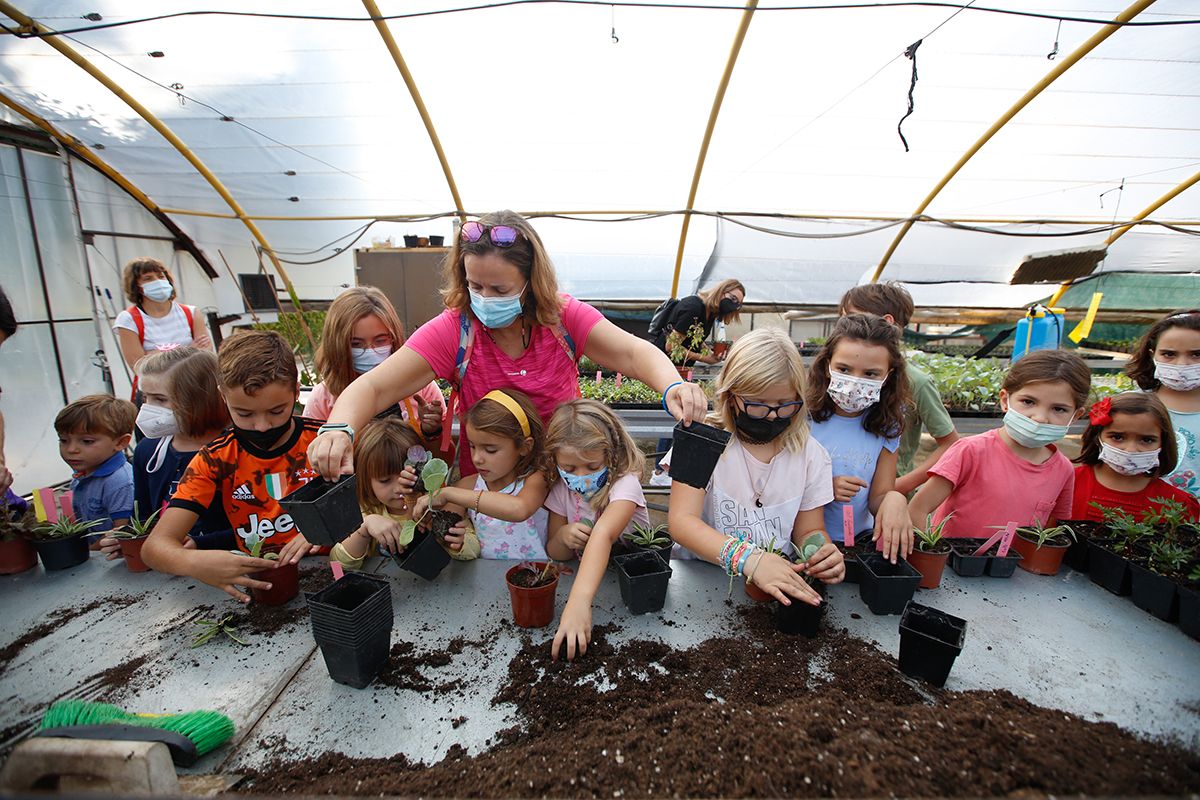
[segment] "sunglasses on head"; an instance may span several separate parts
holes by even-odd
[[[492,245],[502,248],[510,247],[516,242],[519,232],[515,228],[505,225],[487,226],[477,220],[463,223],[460,229],[460,237],[464,242],[473,243],[479,241],[486,232]]]

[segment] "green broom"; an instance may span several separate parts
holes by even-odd
[[[170,715],[140,714],[127,712],[111,704],[73,700],[66,700],[52,704],[43,717],[36,735],[68,738],[158,741],[167,745],[171,752],[173,762],[180,766],[191,766],[200,757],[227,742],[235,732],[234,722],[228,717],[215,711],[202,710]]]

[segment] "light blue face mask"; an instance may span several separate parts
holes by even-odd
[[[354,370],[360,374],[364,374],[380,364],[392,354],[392,345],[387,345],[382,347],[372,348],[351,348],[352,362]]]
[[[607,484],[609,467],[605,467],[593,473],[580,475],[570,474],[559,468],[558,471],[569,490],[576,492],[589,501],[601,489]]]
[[[1069,426],[1044,423],[1039,423],[1021,414],[1010,406],[1003,419],[1005,428],[1011,437],[1019,444],[1025,447],[1032,448],[1044,446],[1054,443],[1064,438],[1067,434]]]
[[[174,287],[165,279],[157,279],[145,283],[140,286],[141,291],[144,296],[154,301],[160,302],[168,300],[174,291]]]
[[[471,299],[470,303],[472,311],[481,324],[488,328],[495,329],[504,328],[513,322],[522,312],[521,297],[526,287],[522,287],[516,294],[504,297],[485,297],[473,290],[469,290]]]

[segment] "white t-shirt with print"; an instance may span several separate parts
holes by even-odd
[[[145,329],[143,348],[145,352],[192,344],[193,340],[192,330],[188,323],[187,316],[179,303],[173,302],[169,313],[161,318],[153,317],[143,311],[142,316]],[[125,329],[137,334],[138,328],[129,310],[125,309],[118,314],[113,326],[114,331],[118,329]],[[190,307],[194,318],[196,313],[194,307]]]

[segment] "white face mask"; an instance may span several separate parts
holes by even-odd
[[[154,301],[160,302],[168,300],[174,292],[174,289],[170,282],[165,279],[157,279],[148,282],[141,285],[141,291],[144,296]]]
[[[364,374],[385,361],[394,352],[391,344],[376,348],[351,348],[352,362],[354,370],[360,374]]]
[[[827,392],[836,405],[847,413],[854,414],[860,413],[880,400],[882,388],[886,378],[879,380],[857,377],[841,373],[831,373],[829,386]]]
[[[174,435],[178,432],[178,422],[172,410],[159,406],[144,404],[139,411],[136,418],[136,426],[149,438],[161,438]]]
[[[1171,389],[1178,391],[1190,391],[1200,387],[1200,362],[1184,365],[1170,364],[1154,361],[1155,367],[1154,377],[1164,385]]]
[[[1142,475],[1156,469],[1160,464],[1160,447],[1150,451],[1133,452],[1125,451],[1101,441],[1101,449],[1098,458],[1119,474],[1129,476]]]
[[[1003,419],[1004,426],[1009,435],[1019,444],[1027,448],[1036,448],[1052,444],[1064,438],[1069,430],[1069,425],[1056,425],[1048,423],[1039,423],[1020,413],[1010,406]]]

